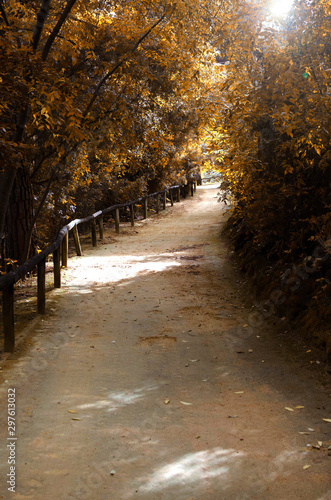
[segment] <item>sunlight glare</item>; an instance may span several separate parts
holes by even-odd
[[[271,0],[270,5],[270,11],[273,16],[280,17],[284,17],[289,13],[291,9],[293,4],[293,0]]]

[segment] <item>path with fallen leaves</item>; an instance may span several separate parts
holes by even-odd
[[[85,250],[83,257],[72,258],[64,275],[62,289],[52,292],[46,317],[37,319],[15,354],[2,361],[0,402],[1,406],[0,498],[22,500],[66,499],[121,500],[196,500],[293,499],[326,500],[331,498],[330,479],[330,398],[318,367],[314,348],[304,344],[292,345],[283,322],[263,317],[247,284],[237,270],[226,241],[221,236],[221,229],[228,216],[227,208],[217,202],[217,188],[201,187],[194,198],[183,200],[161,214],[136,223],[134,228],[122,225],[120,236],[108,232],[106,240],[96,249]],[[15,423],[15,494],[8,491],[9,456],[7,418],[8,388],[15,389],[16,406]]]

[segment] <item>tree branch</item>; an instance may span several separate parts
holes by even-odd
[[[64,162],[68,155],[78,148],[81,142],[77,142],[77,143],[67,150],[67,152],[63,154],[61,158],[54,166],[51,171],[50,176],[48,180],[42,196],[40,200],[37,208],[33,216],[33,218],[28,229],[27,234],[22,260],[25,261],[27,258],[33,231],[36,221],[41,211],[46,200],[52,184],[54,178],[59,169],[63,166]]]
[[[30,176],[31,181],[34,178],[42,166],[44,162],[45,161],[51,157],[55,152],[56,154],[57,149],[53,148],[51,150],[44,154],[44,155],[36,164]],[[63,141],[59,144],[61,145],[65,142]],[[43,146],[40,147],[40,148],[41,149]]]
[[[8,26],[10,25],[3,5],[3,0],[0,0],[0,11],[2,16],[4,20],[6,25]]]
[[[62,26],[65,22],[72,8],[76,2],[78,0],[68,0],[67,4],[62,13],[59,19],[48,38],[45,44],[44,48],[42,52],[42,60],[45,61],[52,46],[52,45]]]
[[[39,11],[37,15],[37,20],[35,28],[32,39],[33,39],[32,48],[33,46],[33,51],[36,52],[44,25],[49,12],[50,4],[51,0],[43,0],[42,4]]]
[[[102,87],[105,83],[115,72],[123,63],[127,61],[128,57],[126,56],[117,63],[100,81],[97,86],[90,101],[87,106],[83,114],[84,119],[92,107],[99,94]],[[147,36],[161,23],[166,16],[165,12],[158,21],[157,21],[143,34],[129,52],[133,53]]]

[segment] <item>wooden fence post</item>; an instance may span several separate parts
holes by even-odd
[[[135,210],[135,206],[136,205],[132,204],[130,206],[130,214],[131,222],[131,226],[134,226],[135,223],[134,218]]]
[[[43,258],[38,264],[37,290],[37,312],[40,314],[44,315],[46,312],[46,279],[45,281],[46,275],[46,258]],[[69,234],[67,233],[66,237]]]
[[[194,194],[194,186],[192,182],[190,182],[190,189],[191,195],[193,198]]]
[[[61,288],[61,274],[60,255],[60,249],[59,247],[54,250],[53,255],[53,263],[54,283],[54,287],[57,288]]]
[[[69,232],[67,232],[64,237],[62,241],[62,265],[63,267],[67,267],[68,263],[68,250],[69,236]]]
[[[180,197],[180,187],[178,187],[177,190],[177,200],[179,203],[181,198]]]
[[[15,286],[11,285],[3,291],[3,316],[4,338],[4,352],[14,352],[15,344],[14,314],[14,287]]]
[[[146,219],[148,215],[148,199],[146,196],[144,199],[144,219]]]
[[[94,218],[91,222],[91,230],[92,242],[92,246],[95,247],[97,246],[97,234],[96,221]]]
[[[77,256],[81,256],[82,255],[82,251],[80,242],[78,230],[77,226],[74,226],[73,229],[73,233],[75,245],[76,252]]]
[[[120,225],[119,208],[116,208],[115,211],[115,229],[117,234],[119,234],[120,230]]]
[[[164,190],[163,197],[163,210],[167,209],[166,208],[166,204],[167,190]]]
[[[159,211],[159,194],[157,194],[156,197],[156,212],[158,215]]]
[[[103,240],[104,236],[103,218],[103,216],[102,215],[98,218],[97,222],[99,230],[99,234],[100,240]]]

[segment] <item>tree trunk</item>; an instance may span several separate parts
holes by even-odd
[[[0,165],[0,231],[1,239],[4,237],[5,227],[5,222],[8,205],[13,185],[16,176],[17,168],[4,168],[3,169],[3,165]],[[2,167],[4,172],[1,172]]]
[[[36,254],[35,234],[30,238],[29,233],[29,228],[33,219],[33,194],[29,175],[25,168],[23,167],[18,169],[15,179],[10,199],[6,216],[5,231],[6,245],[6,257],[17,261],[20,265],[28,258]],[[27,242],[28,238],[32,241]]]

